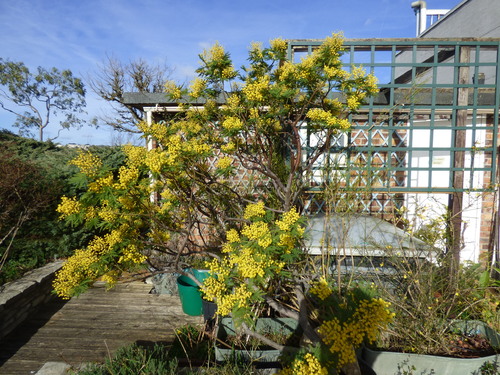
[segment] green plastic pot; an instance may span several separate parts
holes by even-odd
[[[198,285],[192,280],[188,277],[183,275],[177,278],[177,284],[183,312],[188,315],[193,316],[198,316],[202,315],[202,299],[200,291]]]

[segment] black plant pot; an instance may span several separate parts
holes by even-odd
[[[203,313],[204,321],[210,329],[212,327],[215,321],[217,310],[217,305],[215,302],[209,301],[202,299],[202,309]]]

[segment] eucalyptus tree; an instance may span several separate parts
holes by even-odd
[[[38,67],[34,73],[22,62],[15,62],[0,58],[0,107],[6,111],[16,115],[15,127],[19,128],[21,134],[27,136],[34,137],[37,130],[39,140],[43,142],[45,130],[55,117],[59,123],[60,128],[55,139],[63,129],[69,129],[73,127],[81,127],[83,120],[78,116],[84,112],[85,103],[85,88],[81,79],[73,76],[70,70],[60,70],[54,67],[49,69]]]

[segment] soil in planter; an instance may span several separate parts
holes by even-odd
[[[444,352],[427,353],[429,354],[447,357],[460,358],[478,358],[498,354],[500,353],[500,348],[494,348],[490,343],[488,339],[482,335],[477,334],[473,335],[466,335],[452,334],[449,338],[448,352]],[[385,350],[395,352],[405,352],[401,347],[393,347],[392,348],[382,349]],[[376,349],[380,351],[380,348]]]
[[[470,358],[483,357],[499,353],[498,349],[493,348],[488,340],[484,336],[480,335],[473,335],[469,336],[461,335],[456,338],[451,340],[450,345],[450,352],[446,355],[461,358]]]

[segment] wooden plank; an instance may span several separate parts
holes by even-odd
[[[151,286],[139,282],[119,284],[113,289],[108,291],[99,284],[81,296],[65,303],[55,300],[0,342],[0,374],[17,375],[35,373],[48,361],[62,361],[74,366],[84,362],[93,362],[102,361],[120,347],[134,342],[151,343],[170,343],[175,336],[175,330],[186,323],[202,324],[202,317],[191,317],[183,313],[178,297],[148,294]]]

